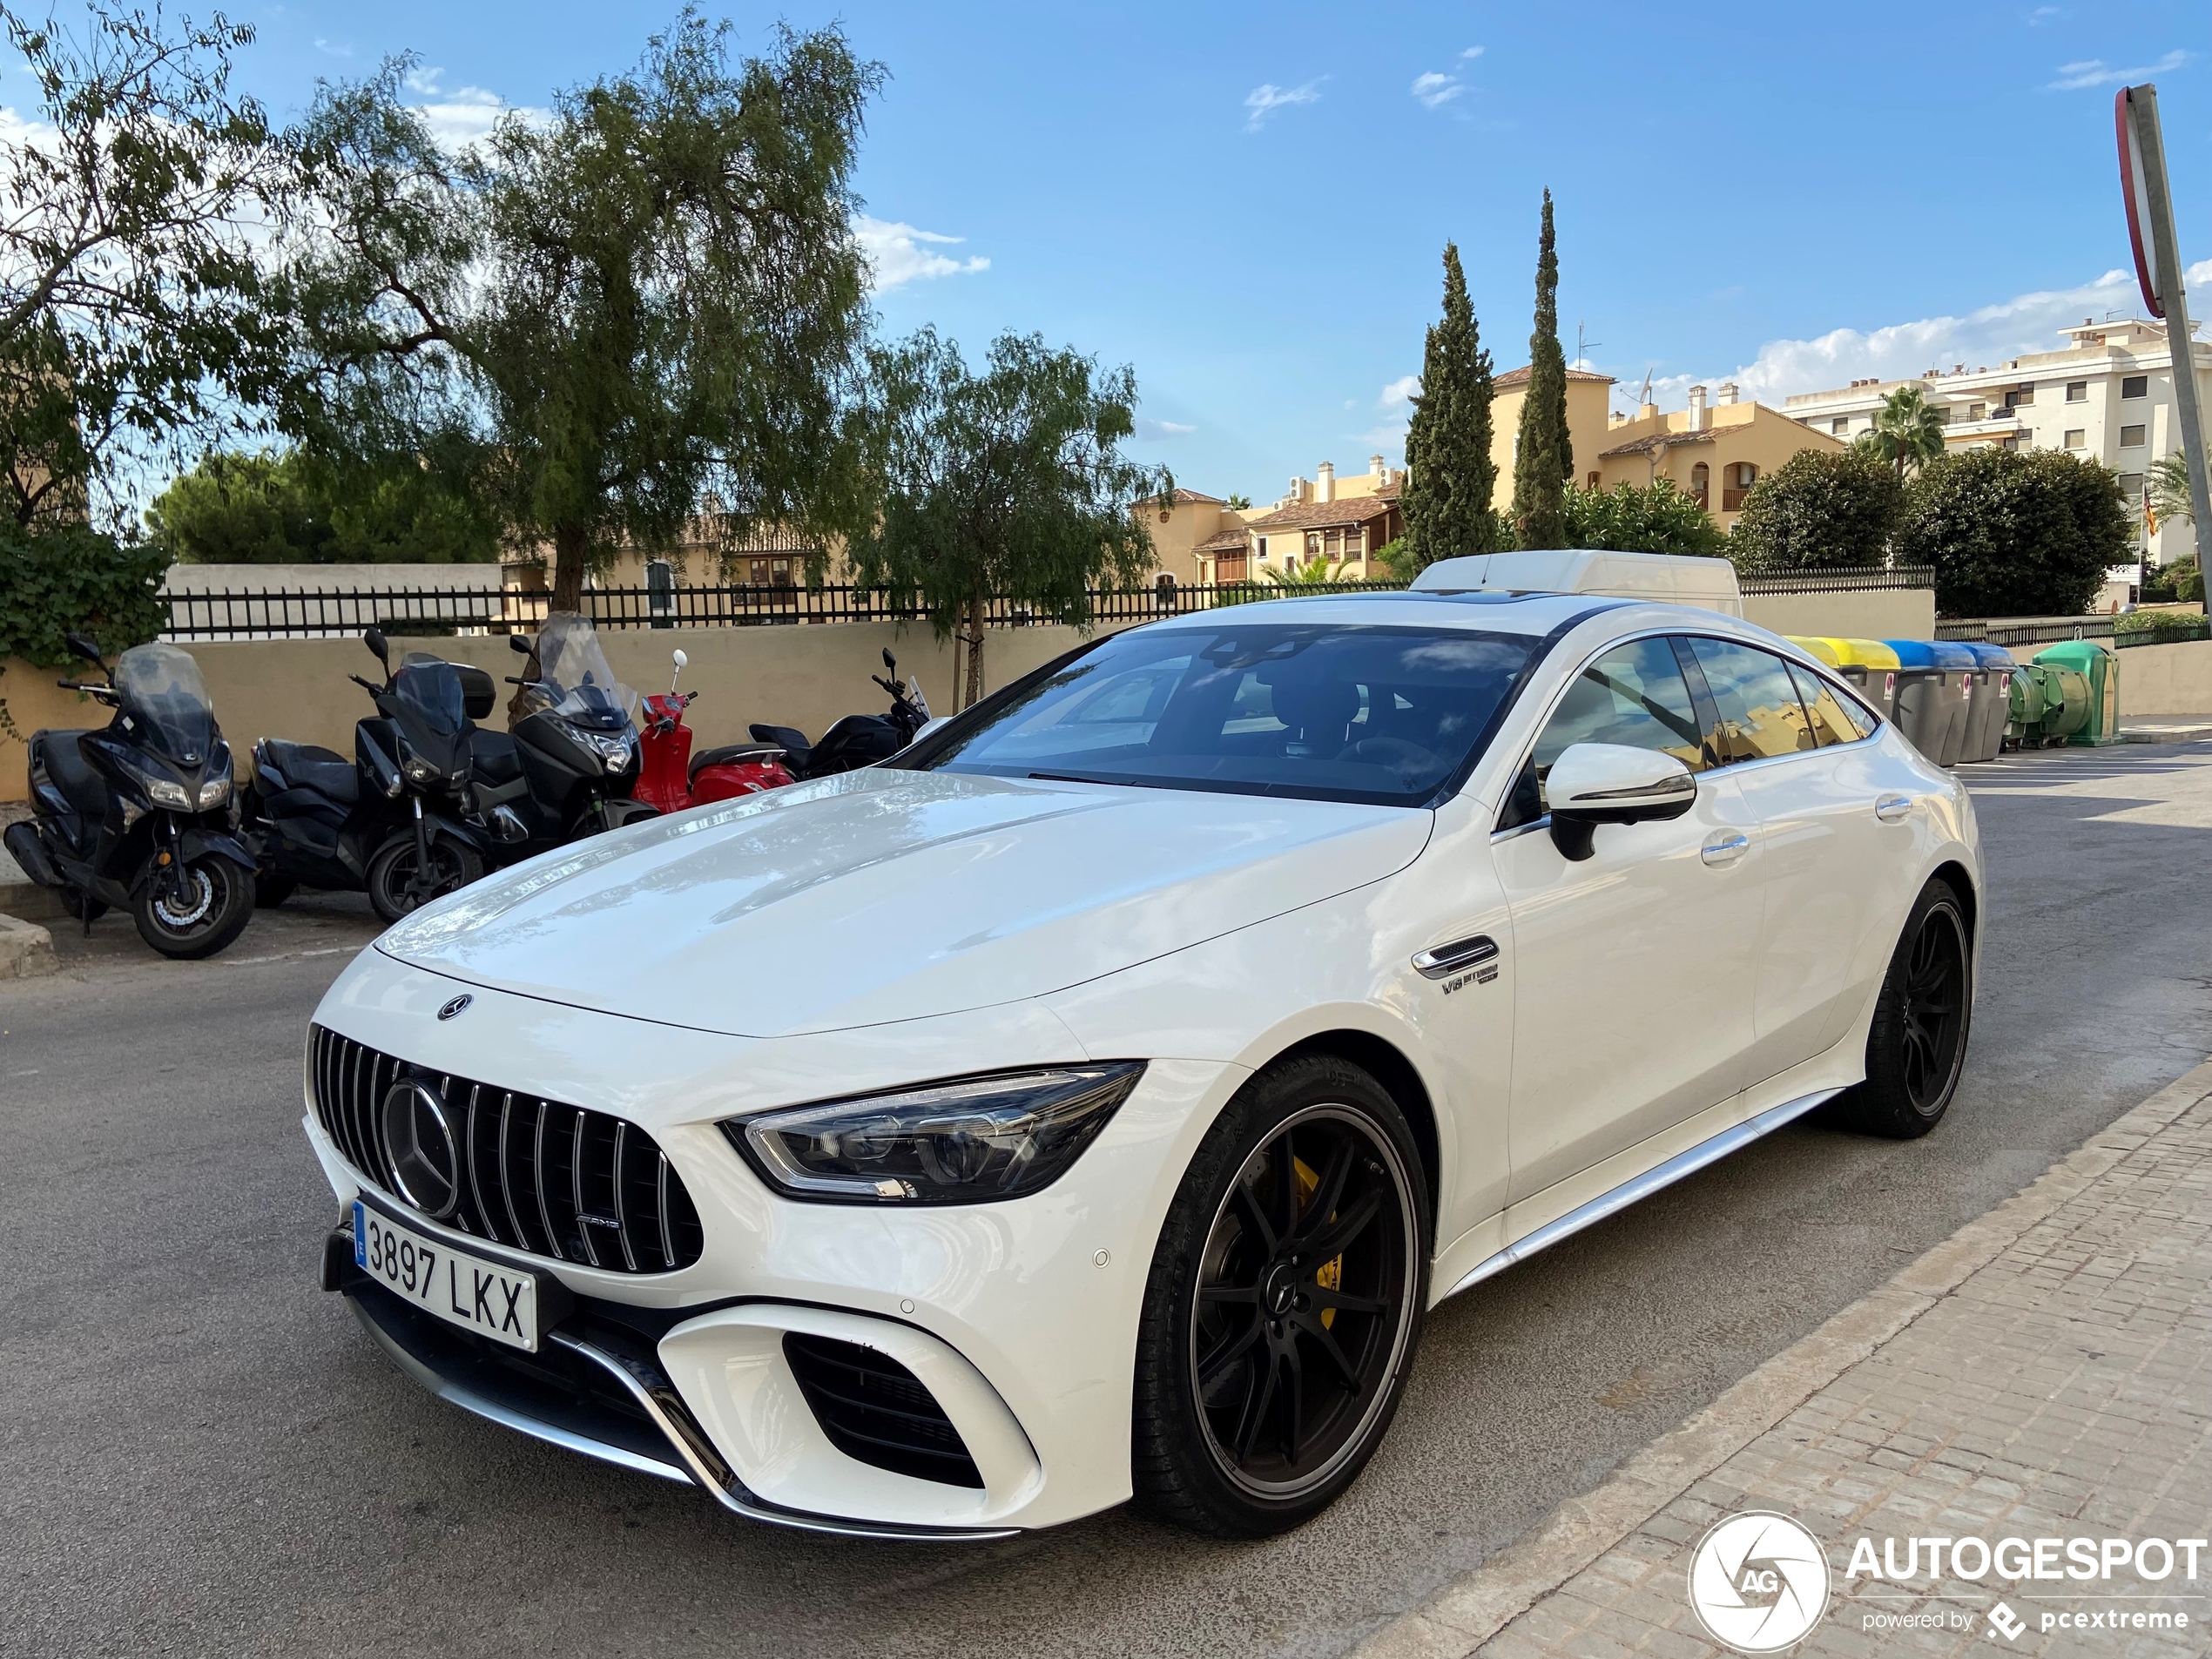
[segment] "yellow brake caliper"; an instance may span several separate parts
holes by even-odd
[[[1318,1189],[1318,1177],[1302,1158],[1294,1158],[1293,1162],[1298,1201],[1301,1210],[1309,1202]],[[1316,1285],[1322,1289],[1337,1292],[1341,1287],[1343,1261],[1340,1254],[1317,1270]],[[1332,1328],[1336,1309],[1323,1310],[1320,1318],[1324,1329]],[[1323,1220],[1333,1219],[1332,1216]]]

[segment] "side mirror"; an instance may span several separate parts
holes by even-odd
[[[886,646],[881,652],[883,663],[887,671],[896,673],[896,663],[894,656],[889,648]]]
[[[688,657],[685,651],[678,648],[672,653],[672,661],[675,668],[679,671],[688,665]]]
[[[389,671],[388,646],[386,637],[381,628],[371,626],[365,631],[362,637],[365,645]]]
[[[1545,781],[1553,840],[1563,857],[1575,862],[1592,857],[1595,829],[1598,825],[1670,819],[1686,813],[1695,803],[1697,783],[1684,764],[1671,754],[1629,745],[1588,743],[1570,745],[1557,758]]]
[[[71,631],[64,637],[64,643],[68,650],[77,657],[98,665],[104,665],[104,660],[98,644],[84,633]]]
[[[529,656],[533,649],[531,641],[526,636],[510,633],[508,637],[511,649],[519,655]]]

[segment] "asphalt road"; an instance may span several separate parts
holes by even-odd
[[[1379,1458],[1343,1503],[1296,1535],[1261,1545],[1207,1544],[1120,1513],[995,1547],[882,1547],[790,1534],[735,1521],[694,1491],[592,1464],[475,1420],[416,1392],[373,1348],[341,1302],[314,1289],[314,1253],[334,1209],[298,1130],[302,1022],[368,921],[343,903],[260,919],[230,956],[203,966],[151,963],[122,921],[64,944],[65,978],[0,988],[0,1650],[10,1653],[927,1655],[1334,1654],[1507,1541],[1641,1446],[2212,1050],[2212,745],[2029,756],[1971,770],[1992,867],[1982,997],[1961,1096],[1939,1134],[1903,1145],[1796,1126],[1446,1305],[1431,1319],[1408,1399]]]

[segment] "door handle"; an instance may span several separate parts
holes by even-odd
[[[1703,862],[1710,867],[1721,867],[1733,863],[1749,849],[1750,842],[1749,836],[1739,831],[1710,840],[1702,846],[1700,855]]]
[[[1412,958],[1413,966],[1426,978],[1441,979],[1481,962],[1495,960],[1500,949],[1489,935],[1477,935],[1422,951]]]
[[[1911,813],[1913,803],[1911,797],[1900,794],[1892,794],[1878,798],[1874,805],[1874,813],[1878,820],[1886,823],[1899,822]]]

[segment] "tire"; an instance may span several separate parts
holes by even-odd
[[[387,924],[397,921],[424,903],[477,880],[486,872],[483,859],[473,847],[446,836],[432,837],[428,843],[431,863],[430,879],[423,891],[415,890],[415,846],[412,830],[395,831],[372,857],[367,869],[365,884],[374,908]]]
[[[173,960],[197,960],[213,955],[234,941],[251,920],[254,910],[253,878],[250,873],[226,859],[210,856],[185,866],[180,880],[165,880],[158,871],[132,902],[132,914],[141,938],[157,952]]]
[[[1916,900],[1881,986],[1868,1038],[1865,1080],[1838,1101],[1839,1124],[1859,1132],[1895,1139],[1917,1138],[1932,1131],[1946,1115],[1962,1069],[1971,1023],[1973,987],[1971,937],[1960,900],[1949,884],[1938,878],[1928,882]]]
[[[271,908],[281,906],[296,890],[298,883],[292,878],[257,873],[254,884],[255,904],[257,908]]]
[[[1426,1298],[1431,1224],[1426,1181],[1413,1138],[1399,1108],[1372,1076],[1341,1061],[1317,1055],[1274,1067],[1248,1083],[1206,1135],[1170,1206],[1148,1278],[1136,1353],[1132,1478],[1137,1503],[1160,1520],[1204,1534],[1251,1538],[1287,1532],[1324,1510],[1359,1476],[1393,1418],[1417,1345]]]

